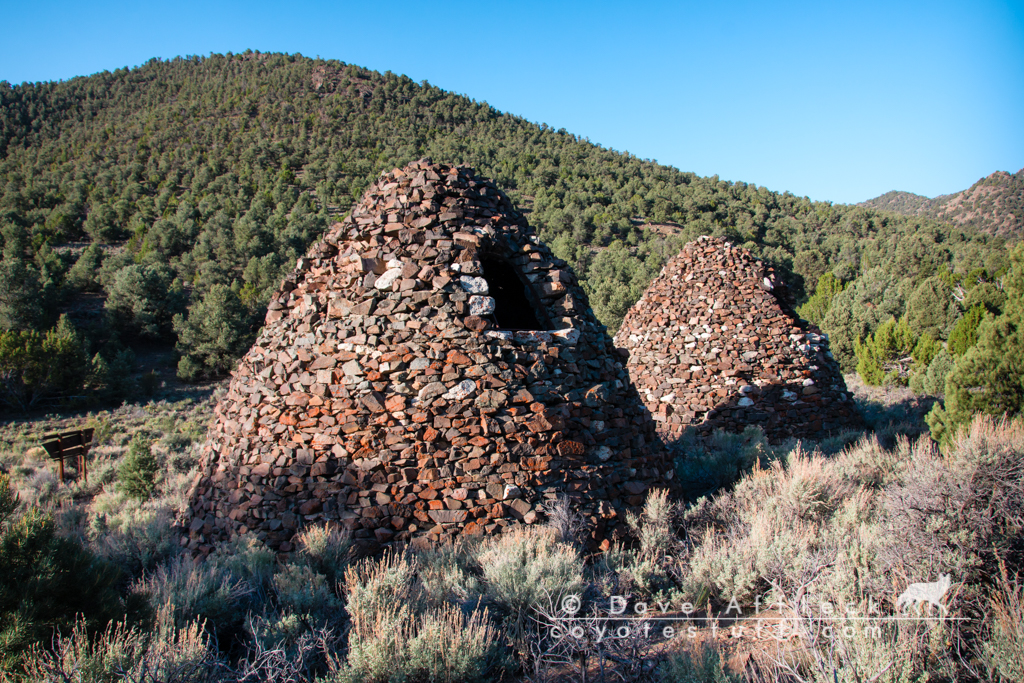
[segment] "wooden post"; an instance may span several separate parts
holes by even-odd
[[[59,457],[59,484],[63,484],[65,479],[64,464],[63,457]]]

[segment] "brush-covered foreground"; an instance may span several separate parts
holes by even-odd
[[[548,524],[449,546],[358,559],[341,532],[318,527],[304,529],[288,559],[240,539],[198,564],[182,550],[170,525],[193,477],[211,399],[134,406],[82,417],[7,424],[0,434],[0,677],[14,681],[577,681],[863,681],[1024,680],[1024,590],[1017,576],[1024,562],[1024,421],[976,420],[941,452],[928,440],[891,425],[865,435],[847,434],[824,443],[770,445],[757,430],[674,445],[685,500],[675,503],[663,492],[651,492],[642,515],[630,519],[631,542],[595,556],[584,555],[587,528],[564,499],[549,511]],[[87,482],[59,486],[37,443],[43,432],[89,424],[98,430]],[[944,595],[933,592],[942,574],[951,577]]]

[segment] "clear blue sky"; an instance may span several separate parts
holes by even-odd
[[[1014,172],[1024,167],[1024,2],[818,2],[777,4],[764,2],[664,2],[641,4],[590,2],[321,2],[92,2],[0,0],[6,26],[0,46],[0,80],[15,82],[64,79],[142,63],[150,58],[252,49],[334,58],[380,71],[388,70],[487,102],[499,109],[567,130],[600,144],[701,174],[749,182],[822,200],[856,203],[895,188],[932,196],[958,191],[996,170]]]

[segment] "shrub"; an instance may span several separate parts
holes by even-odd
[[[165,265],[146,265],[132,264],[118,270],[107,290],[107,298],[104,305],[111,326],[120,333],[134,337],[158,339],[171,333],[173,315],[184,309],[185,297],[181,284],[175,277],[172,269]]]
[[[1024,421],[998,421],[979,415],[968,427],[957,432],[943,454],[928,440],[920,440],[903,464],[897,480],[887,488],[883,522],[887,542],[879,551],[881,560],[888,566],[904,571],[920,580],[947,571],[966,583],[974,583],[986,576],[996,576],[998,566],[993,551],[1006,551],[1015,545],[1024,529],[1019,511],[1024,508]]]
[[[668,491],[664,489],[650,491],[646,499],[643,512],[639,515],[627,511],[626,521],[639,540],[641,557],[657,561],[666,557],[678,543],[673,526],[679,514],[678,506],[669,501]]]
[[[501,650],[494,627],[488,622],[487,610],[480,611],[474,610],[468,619],[457,606],[447,605],[427,613],[420,621],[416,634],[409,643],[409,667],[415,679],[448,683],[456,683],[491,680],[488,674],[498,659]]]
[[[784,461],[776,461],[767,469],[757,468],[737,484],[734,490],[713,500],[702,499],[685,514],[686,535],[695,546],[689,559],[688,590],[697,595],[706,589],[723,601],[751,599],[774,584],[789,589],[804,576],[836,554],[841,543],[848,543],[848,529],[834,523],[833,516],[857,487],[841,468],[818,452],[807,454],[799,445]]]
[[[158,464],[152,452],[151,442],[140,434],[136,434],[131,441],[128,454],[120,464],[118,470],[118,487],[127,496],[140,500],[147,500],[152,494],[156,485],[156,476],[158,469]]]
[[[80,393],[87,375],[88,365],[82,340],[70,320],[62,315],[55,327],[43,334],[32,330],[0,332],[0,399],[10,405],[25,409],[35,405],[44,398],[74,395]]]
[[[714,645],[702,641],[690,647],[686,647],[672,653],[659,668],[659,673],[664,681],[674,683],[729,683],[738,679],[728,675],[724,670],[719,649]]]
[[[114,588],[121,576],[118,568],[99,559],[74,539],[58,536],[54,519],[35,508],[19,516],[9,517],[0,527],[0,614],[0,669],[9,668],[32,644],[47,641],[54,629],[71,630],[78,615],[83,615],[89,630],[95,630],[121,614],[120,599]]]
[[[532,527],[515,529],[485,540],[476,556],[481,567],[485,585],[485,598],[503,618],[503,635],[521,651],[533,626],[531,616],[534,610],[560,604],[564,596],[581,591],[583,586],[582,559],[578,550],[572,546],[557,541],[553,529]]]
[[[151,571],[180,552],[178,534],[173,531],[173,517],[167,509],[154,510],[142,508],[139,504],[128,502],[116,514],[109,516],[101,512],[90,519],[92,546],[100,556],[122,568],[130,577],[138,577],[144,572]]]
[[[435,606],[451,602],[460,604],[469,609],[475,608],[483,594],[483,589],[478,576],[479,570],[472,555],[472,551],[463,540],[439,545],[417,552],[418,573],[426,602]]]
[[[300,615],[304,620],[313,624],[336,625],[343,613],[343,605],[331,590],[325,577],[306,566],[292,564],[285,567],[273,576],[273,584],[279,607],[285,612]]]
[[[413,624],[421,596],[415,577],[415,561],[408,556],[390,552],[378,560],[368,559],[345,570],[345,583],[348,601],[346,607],[351,625],[349,636],[349,658],[339,680],[364,681],[400,681],[408,678],[408,644],[413,635]]]
[[[566,494],[561,494],[545,506],[545,510],[548,526],[554,530],[560,542],[576,546],[581,546],[586,528],[584,520],[572,507],[570,498]]]
[[[347,531],[323,525],[308,528],[298,534],[295,539],[299,552],[299,557],[304,561],[316,572],[325,576],[332,587],[342,577],[350,559],[351,543],[350,535]]]
[[[349,567],[344,574],[348,599],[347,610],[350,618],[349,655],[346,665],[336,676],[337,681],[473,681],[484,680],[501,652],[494,628],[489,624],[486,611],[473,610],[468,619],[457,606],[445,604],[426,610],[427,598],[417,575],[420,563],[412,556],[390,553],[377,560],[370,559]]]
[[[694,431],[689,431],[669,446],[674,456],[674,477],[681,488],[681,493],[691,501],[709,495],[721,488],[732,485],[756,465],[764,467],[777,457],[760,427],[748,425],[740,435],[717,429],[710,439],[704,439]]]
[[[123,622],[111,622],[99,637],[91,639],[83,621],[77,622],[68,637],[57,633],[52,651],[36,646],[27,658],[25,669],[28,679],[36,681],[75,681],[79,683],[107,683],[120,680],[136,682],[163,681],[178,683],[204,683],[217,679],[222,666],[217,659],[217,653],[201,623],[195,622],[181,628],[174,626],[170,606],[164,606],[158,613],[155,631],[146,633]]]
[[[998,593],[991,601],[993,623],[990,638],[983,645],[983,656],[991,668],[1006,681],[1024,681],[1024,588],[1016,575],[1011,579],[1008,574],[1005,564],[1000,558],[999,565]]]
[[[213,286],[201,300],[191,306],[186,317],[179,314],[174,319],[174,328],[178,335],[177,349],[183,355],[178,366],[178,374],[180,378],[190,381],[222,375],[230,371],[238,360],[250,347],[254,338],[254,317],[231,288],[222,284]]]
[[[236,577],[230,571],[214,562],[208,562],[198,566],[194,565],[189,558],[179,556],[168,563],[160,566],[137,586],[136,590],[149,596],[150,605],[172,605],[174,625],[181,629],[198,620],[205,621],[209,627],[216,629],[219,642],[230,642],[232,637],[241,633],[255,593],[253,586],[247,582]]]

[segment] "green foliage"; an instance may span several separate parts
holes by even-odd
[[[0,330],[32,330],[44,320],[43,299],[43,287],[37,269],[20,254],[11,249],[6,249],[0,259]]]
[[[715,645],[702,641],[694,646],[680,649],[672,653],[659,668],[662,680],[674,683],[730,683],[739,679],[726,673],[724,669],[720,653]]]
[[[158,463],[152,452],[151,442],[139,433],[131,441],[128,454],[122,461],[118,469],[118,487],[127,496],[144,501],[150,497],[156,486],[156,475],[158,471]]]
[[[178,349],[182,356],[178,366],[178,376],[189,381],[225,374],[231,370],[236,362],[250,347],[255,337],[253,317],[233,290],[225,285],[216,285],[196,304],[189,309],[187,319],[180,314],[174,317],[174,328],[178,335]]]
[[[942,350],[942,345],[938,342],[928,333],[923,333],[919,339],[911,354],[916,368],[927,368],[934,358]]]
[[[881,267],[872,267],[864,272],[862,276],[851,283],[835,296],[821,324],[822,329],[830,335],[830,349],[845,372],[854,371],[859,360],[856,354],[857,341],[862,340],[888,319],[902,317],[912,282]]]
[[[919,339],[911,355],[913,360],[909,375],[909,385],[912,391],[919,394],[924,392],[924,383],[930,364],[938,353],[944,350],[942,344],[936,341],[929,333],[925,333]]]
[[[0,621],[0,670],[10,669],[32,644],[47,642],[55,629],[70,631],[79,615],[83,616],[90,630],[105,626],[109,620],[120,616],[120,599],[114,588],[119,578],[118,568],[98,559],[75,540],[58,535],[54,519],[36,509],[30,509],[20,516],[10,517],[0,525]]]
[[[903,384],[907,382],[906,360],[917,347],[917,337],[911,330],[906,316],[898,322],[893,318],[880,325],[873,334],[869,334],[863,341],[856,344],[855,349],[858,361],[857,372],[866,384],[876,386],[886,383]]]
[[[989,312],[997,315],[1001,313],[1006,303],[1006,293],[996,285],[990,282],[982,282],[970,289],[962,304],[965,310],[969,311],[976,307],[982,307]]]
[[[327,577],[330,584],[335,585],[342,577],[350,559],[351,541],[348,533],[337,529],[321,525],[310,527],[298,534],[295,540],[299,549],[299,555],[314,571]]]
[[[987,313],[987,308],[979,303],[970,309],[957,321],[949,335],[948,344],[949,350],[954,357],[964,356],[965,352],[976,344],[978,337],[978,328]]]
[[[822,323],[836,295],[843,291],[845,284],[829,271],[820,276],[813,294],[806,303],[797,309],[797,313],[803,318],[819,325]]]
[[[701,437],[694,431],[687,432],[669,447],[674,456],[674,475],[682,494],[689,500],[696,500],[702,496],[710,495],[719,489],[730,486],[756,466],[766,466],[774,457],[772,450],[760,427],[749,426],[740,434],[716,430],[709,439]]]
[[[130,336],[158,339],[170,332],[173,316],[184,308],[184,296],[180,283],[174,279],[174,271],[166,265],[131,265],[119,270],[107,291],[105,306],[111,326],[116,330]]]
[[[993,626],[990,638],[983,646],[984,659],[1005,681],[1015,681],[1024,680],[1024,587],[1021,583],[1019,574],[1011,578],[1002,557],[999,561],[999,590],[992,602]]]
[[[182,293],[188,290],[192,309],[210,305],[213,288],[238,284],[234,294],[256,319],[282,275],[382,171],[427,155],[444,162],[469,164],[507,190],[558,256],[574,266],[599,320],[613,330],[661,267],[685,242],[703,234],[725,235],[770,261],[790,283],[796,302],[805,299],[804,285],[835,275],[831,286],[817,287],[805,314],[830,333],[835,356],[848,371],[855,365],[854,344],[891,316],[903,317],[907,300],[921,282],[938,273],[998,272],[1006,260],[1002,241],[975,230],[858,207],[812,201],[752,185],[702,177],[614,151],[403,76],[376,73],[348,64],[289,55],[251,53],[150,61],[140,67],[60,82],[11,86],[0,93],[0,220],[4,256],[0,268],[0,328],[40,331],[53,322],[58,293],[105,288],[111,325],[130,342],[135,336],[175,343],[187,360],[184,375],[221,373],[236,339],[252,338],[252,321],[225,310],[225,323],[238,326],[228,338],[195,325],[172,329],[175,312],[190,320]],[[42,248],[84,238],[94,242],[67,272]],[[101,349],[109,331],[89,330],[93,348]],[[912,327],[925,324],[926,308],[917,307]],[[127,239],[99,255],[98,243]],[[838,280],[849,282],[836,294]]]
[[[9,405],[26,409],[35,405],[45,398],[66,397],[80,393],[87,376],[88,366],[82,340],[67,316],[61,316],[57,324],[43,335],[31,330],[0,332],[0,399]]]
[[[82,291],[100,291],[99,273],[103,260],[103,251],[95,242],[85,248],[67,275],[67,283],[72,286]]]
[[[0,473],[0,529],[2,529],[9,518],[14,514],[19,502],[19,497],[16,491],[11,484],[10,476],[4,473]]]
[[[906,316],[910,328],[915,335],[929,334],[937,339],[945,339],[959,312],[958,307],[947,284],[939,276],[933,276],[920,283],[909,298],[906,309]]]
[[[933,429],[933,435],[942,434],[940,441],[946,442],[958,426],[965,424],[978,412],[994,416],[1019,414],[1024,406],[1024,311],[1019,310],[998,317],[986,319],[978,329],[978,342],[957,360],[946,380],[945,395],[946,402],[942,412],[936,411],[929,415],[929,424]]]
[[[946,381],[944,406],[936,406],[927,418],[934,439],[947,444],[958,428],[968,423],[974,415],[980,413],[992,416],[1017,415],[1024,409],[1024,245],[1018,245],[1011,253],[1011,267],[1003,279],[1006,303],[1004,312],[998,316],[986,315],[977,329],[977,341],[958,358]]]

